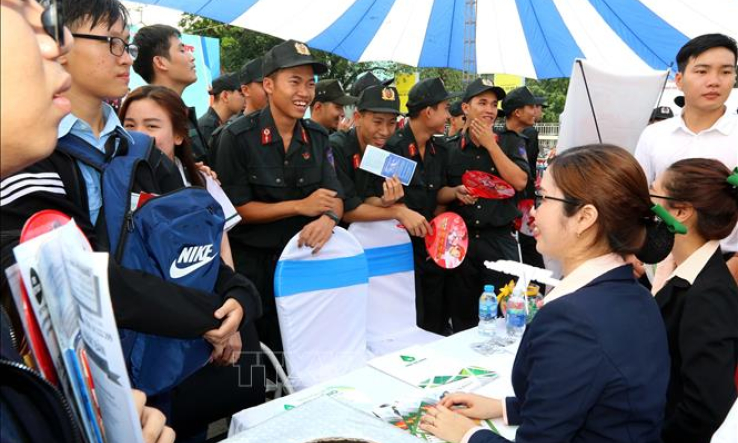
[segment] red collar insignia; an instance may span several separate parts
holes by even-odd
[[[417,148],[415,144],[416,143],[412,143],[408,146],[410,158],[411,157],[415,157],[417,154]]]
[[[270,128],[264,128],[262,131],[261,137],[261,141],[262,145],[270,144],[272,141],[272,133]]]
[[[301,129],[302,141],[307,144],[309,143],[307,133],[303,126]]]
[[[354,154],[352,159],[353,167],[354,169],[358,169],[360,165],[361,159],[360,155],[357,153],[355,154]]]
[[[306,160],[309,160],[311,155],[309,151],[306,151],[302,153],[302,157]]]
[[[462,135],[460,143],[460,149],[463,150],[464,150],[467,143],[465,135]]]

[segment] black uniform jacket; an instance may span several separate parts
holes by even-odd
[[[462,184],[462,176],[467,171],[479,171],[491,173],[499,177],[500,175],[487,149],[475,145],[467,133],[447,140],[449,153],[448,178],[448,186],[457,186]],[[468,228],[473,230],[506,226],[511,224],[520,213],[517,207],[518,194],[513,198],[501,200],[478,198],[475,205],[463,205],[457,201],[451,204],[450,209],[462,216]],[[502,150],[516,165],[529,174],[528,164],[525,155],[525,145],[526,139],[513,131],[505,130],[499,134],[498,143]]]
[[[308,120],[297,120],[290,146],[286,152],[281,138],[277,130],[269,106],[261,111],[238,119],[223,129],[219,143],[215,168],[225,191],[236,207],[255,201],[267,203],[274,203],[305,198],[320,188],[338,191],[338,198],[343,198],[343,192],[335,172],[333,154],[328,143],[328,135],[324,128]],[[268,223],[252,224],[243,222],[230,232],[230,237],[235,243],[258,248],[280,249],[314,217],[295,216]]]

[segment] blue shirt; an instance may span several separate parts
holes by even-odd
[[[104,153],[106,143],[112,134],[116,133],[127,138],[130,143],[134,141],[124,129],[118,117],[110,105],[103,103],[103,118],[105,122],[99,138],[95,136],[90,125],[71,113],[63,118],[58,128],[58,139],[70,133],[81,138],[94,147]],[[96,222],[102,205],[101,174],[96,169],[78,160],[79,166],[86,186],[90,219],[93,226]]]

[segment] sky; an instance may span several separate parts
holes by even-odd
[[[173,9],[143,4],[132,1],[121,1],[129,11],[131,18],[132,25],[142,25],[165,24],[177,27],[182,12]]]

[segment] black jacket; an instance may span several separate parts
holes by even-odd
[[[692,284],[679,277],[672,278],[656,295],[667,332],[671,362],[671,366],[665,419],[662,436],[664,443],[708,443],[712,435],[724,420],[736,399],[735,371],[738,364],[738,289],[718,249],[712,256]]]
[[[109,276],[111,297],[118,327],[157,335],[181,338],[194,338],[202,336],[206,331],[220,327],[220,322],[212,315],[222,304],[225,298],[235,298],[241,305],[244,311],[244,322],[261,316],[261,305],[257,291],[249,280],[222,264],[215,291],[219,296],[170,283],[150,274],[121,267],[110,257]],[[107,251],[108,246],[103,222],[94,227],[90,222],[85,183],[76,160],[66,154],[56,150],[51,156],[2,181],[0,185],[3,195],[0,201],[0,218],[2,229],[2,264],[3,270],[13,262],[12,248],[17,245],[23,225],[30,216],[43,209],[55,209],[72,217],[86,235],[95,250]],[[161,192],[168,192],[183,186],[180,175],[173,163],[159,151],[154,149],[150,161],[154,168]]]
[[[0,443],[24,443],[43,442],[82,443],[83,437],[70,405],[58,389],[43,378],[35,371],[25,366],[15,347],[16,337],[4,308],[0,305]]]

